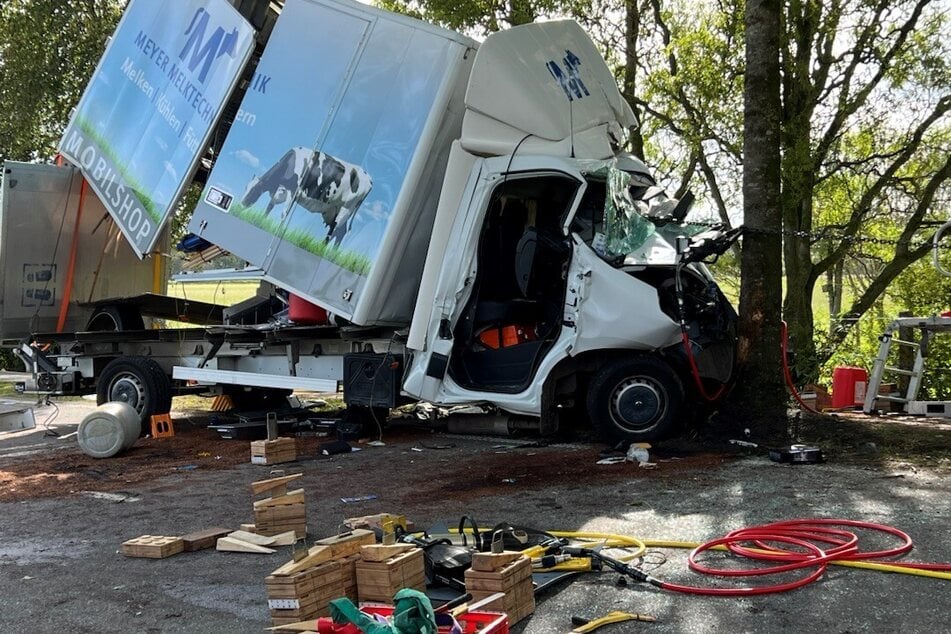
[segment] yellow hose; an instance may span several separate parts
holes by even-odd
[[[545,531],[554,536],[588,542],[595,542],[605,548],[634,549],[619,559],[625,562],[642,556],[648,548],[667,548],[690,549],[699,547],[702,543],[676,540],[647,539],[643,540],[630,536],[616,534],[585,531]],[[951,572],[912,568],[893,563],[884,563],[861,561],[836,560],[827,562],[832,565],[891,573],[903,574],[943,580],[951,580]],[[535,549],[523,551],[531,557],[541,553],[539,548],[535,555],[531,554]],[[711,550],[726,550],[725,546],[716,546]],[[459,529],[450,529],[452,533],[457,533]],[[480,533],[484,530],[480,527]]]
[[[893,563],[885,563],[862,561],[834,560],[827,563],[832,565],[872,570],[882,572],[904,574],[946,580],[951,580],[951,572],[912,568]],[[666,540],[644,540],[645,546],[653,548],[676,548],[691,549],[699,547],[701,543],[693,542]],[[711,548],[711,550],[727,550],[723,545]]]

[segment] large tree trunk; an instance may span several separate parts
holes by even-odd
[[[764,438],[786,437],[786,392],[783,386],[780,352],[780,319],[782,276],[781,210],[780,203],[780,131],[781,109],[779,80],[780,0],[748,0],[745,10],[746,32],[746,57],[744,139],[744,172],[743,181],[745,234],[741,260],[741,276],[738,362],[738,381],[723,411],[724,418],[744,422],[754,436]]]
[[[636,102],[637,88],[638,56],[637,58],[640,30],[640,13],[636,0],[625,0],[625,62],[622,89],[622,95],[631,106],[638,119],[638,126],[631,130],[630,144],[632,153],[640,159],[645,159],[644,148],[644,140],[641,133],[641,121],[643,114]]]

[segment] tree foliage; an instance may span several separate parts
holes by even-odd
[[[3,0],[0,4],[0,160],[41,161],[53,158],[62,132],[90,77],[121,14],[125,0]]]
[[[467,32],[479,37],[505,28],[533,22],[539,18],[557,14],[584,13],[589,4],[586,0],[511,0],[496,2],[485,0],[466,0],[458,1],[436,0],[379,0],[376,4],[382,8],[424,19],[451,29]]]
[[[878,302],[899,273],[925,255],[935,222],[949,217],[951,158],[951,40],[947,13],[933,0],[832,0],[785,0],[781,17],[783,254],[786,285],[784,312],[804,375],[815,376],[817,365],[831,357],[855,324]],[[642,119],[643,148],[648,162],[660,166],[672,180],[699,190],[725,223],[740,220],[743,157],[741,131],[744,23],[742,2],[692,3],[682,0],[599,0],[603,5],[587,23],[606,49],[629,64],[618,73]],[[817,284],[824,279],[832,295],[835,327],[817,350],[812,302]],[[860,284],[844,293],[841,280],[847,269]]]

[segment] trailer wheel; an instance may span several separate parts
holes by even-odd
[[[658,358],[646,356],[611,362],[595,375],[589,385],[587,396],[587,409],[592,425],[603,440],[612,444],[623,442],[638,442],[656,440],[672,434],[676,429],[680,420],[684,401],[684,388],[679,378],[670,366]]]
[[[116,331],[145,330],[144,322],[141,314],[136,307],[128,305],[108,305],[97,308],[87,323],[86,331]]]
[[[127,403],[134,408],[139,416],[143,436],[150,431],[150,417],[155,414],[168,413],[171,405],[171,387],[169,379],[159,365],[152,359],[141,356],[125,356],[114,359],[102,370],[97,385],[97,404],[115,401]]]

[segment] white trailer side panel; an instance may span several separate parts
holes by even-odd
[[[266,279],[360,325],[396,325],[410,322],[450,144],[461,128],[463,94],[476,43],[460,35],[361,4],[326,0],[291,0],[285,5],[191,222],[190,231],[262,268]]]

